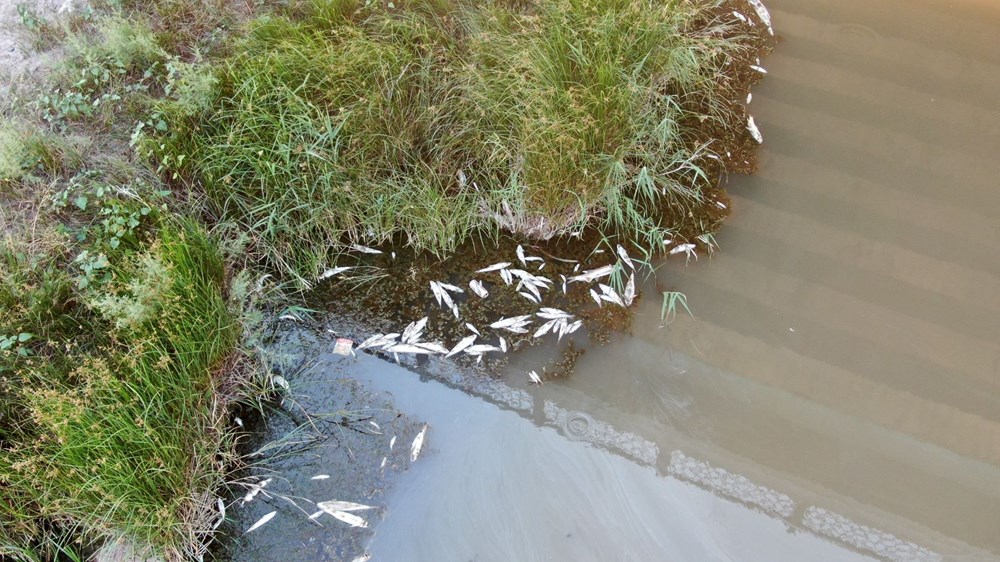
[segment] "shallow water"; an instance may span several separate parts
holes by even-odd
[[[1000,7],[995,2],[770,1],[781,43],[765,62],[770,74],[754,91],[750,108],[765,137],[757,175],[729,179],[734,211],[718,238],[723,250],[710,260],[669,262],[645,289],[631,334],[584,354],[570,378],[529,390],[536,401],[548,399],[655,445],[655,459],[631,459],[653,467],[659,477],[627,464],[572,458],[551,442],[538,451],[502,424],[489,425],[458,463],[474,463],[473,475],[426,476],[425,491],[408,491],[372,545],[401,559],[470,559],[451,550],[456,536],[479,545],[480,559],[505,559],[498,551],[528,544],[537,559],[563,559],[566,551],[550,551],[551,522],[504,524],[514,508],[561,517],[543,504],[557,497],[565,517],[635,516],[645,526],[599,524],[587,534],[600,547],[630,548],[653,537],[699,537],[700,546],[729,544],[749,535],[748,544],[771,552],[670,550],[658,543],[643,551],[649,560],[660,547],[665,559],[820,559],[829,545],[785,542],[723,512],[725,501],[703,513],[694,499],[666,502],[636,474],[686,481],[798,531],[860,554],[892,559],[929,558],[993,559],[1000,555],[1000,157]],[[657,289],[686,292],[696,318],[681,316],[665,330],[660,325]],[[534,349],[512,358],[507,380],[515,386],[547,360],[546,350]],[[452,511],[417,507],[447,482]],[[726,476],[723,482],[678,470],[678,458]],[[755,485],[788,499],[779,507],[755,502]],[[477,474],[512,473],[507,487]],[[582,559],[620,559],[594,547]],[[468,538],[500,533],[510,544]],[[683,524],[669,517],[690,508]],[[746,477],[742,486],[726,485],[725,480]],[[463,496],[476,504],[457,506]]]
[[[669,261],[643,289],[631,333],[585,352],[571,377],[528,387],[525,372],[551,363],[560,351],[545,345],[512,353],[502,383],[472,382],[442,364],[423,365],[419,375],[365,355],[356,362],[325,355],[292,389],[310,393],[342,375],[355,378],[393,401],[392,407],[430,425],[427,448],[418,463],[390,466],[394,482],[366,496],[380,506],[363,537],[374,560],[703,560],[1000,559],[1000,189],[1000,4],[988,2],[775,0],[768,3],[781,41],[764,63],[770,74],[754,91],[750,108],[765,137],[756,176],[729,178],[734,213],[717,238],[723,249],[710,259]],[[263,543],[255,556],[337,534],[336,524],[318,531],[300,516]],[[658,290],[682,290],[695,313],[661,327]],[[352,559],[354,552],[320,547],[322,560]],[[323,451],[309,457],[322,466]]]

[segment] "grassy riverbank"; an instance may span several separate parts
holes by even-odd
[[[100,2],[57,17],[22,9],[28,42],[59,56],[48,71],[9,90],[0,136],[0,556],[27,561],[86,554],[101,542],[121,539],[147,546],[170,561],[195,557],[205,544],[232,457],[233,433],[225,428],[232,402],[254,397],[253,373],[233,366],[252,355],[244,300],[264,274],[291,291],[309,287],[352,244],[403,244],[443,258],[464,243],[487,249],[506,237],[545,243],[555,252],[566,240],[619,241],[650,256],[664,252],[663,239],[711,234],[726,214],[719,205],[718,176],[741,168],[750,148],[741,101],[752,79],[744,68],[758,50],[761,36],[712,3],[667,2],[654,8],[634,0],[514,2],[308,0],[273,4],[161,0],[154,2]]]

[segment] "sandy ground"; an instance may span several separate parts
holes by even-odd
[[[0,99],[6,99],[13,86],[28,77],[44,70],[53,58],[53,52],[37,52],[33,49],[30,35],[23,25],[17,9],[18,4],[24,4],[41,16],[53,21],[69,10],[75,9],[72,0],[0,0]]]

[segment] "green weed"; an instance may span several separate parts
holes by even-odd
[[[712,150],[697,139],[695,123],[718,119],[718,126],[742,130],[741,117],[711,98],[723,95],[718,78],[727,59],[750,47],[722,24],[693,29],[692,20],[713,20],[708,6],[674,2],[653,6],[633,0],[580,0],[521,4],[402,1],[392,6],[343,0],[314,0],[292,5],[288,15],[258,18],[230,64],[218,69],[220,99],[201,118],[184,119],[191,112],[163,110],[167,132],[145,127],[137,143],[173,175],[200,180],[215,217],[238,224],[256,236],[251,249],[262,265],[306,284],[347,242],[380,243],[399,237],[412,246],[444,255],[470,236],[493,238],[503,230],[538,238],[578,233],[595,224],[606,234],[653,250],[676,225],[671,221],[702,202],[702,191],[711,184],[702,166]]]

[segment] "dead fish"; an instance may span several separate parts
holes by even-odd
[[[582,326],[582,320],[576,320],[568,325],[566,328],[565,333],[568,334],[574,333],[576,331]]]
[[[473,293],[474,293],[481,298],[486,298],[490,294],[480,281],[474,279],[469,281],[469,286]]]
[[[454,355],[462,351],[472,345],[478,336],[474,334],[475,335],[468,336],[459,341],[445,356],[446,358]]]
[[[746,99],[746,104],[750,104],[752,99],[752,93],[748,92]]]
[[[749,68],[762,74],[767,74],[767,70],[761,66],[759,65],[750,65]]]
[[[358,556],[351,561],[353,562],[369,562],[373,556],[369,553],[365,553],[363,554]]]
[[[593,299],[599,306],[599,307],[603,307],[603,305],[602,300],[600,296],[594,289],[590,289],[590,293]]]
[[[492,345],[484,344],[479,344],[470,346],[463,351],[467,354],[472,354],[472,355],[495,351],[500,351],[500,348]]]
[[[380,427],[375,421],[369,420],[368,423],[375,428],[375,429],[380,431]]]
[[[387,457],[384,456],[380,464],[380,468],[384,468],[386,466],[387,462]]]
[[[282,388],[286,391],[290,389],[290,385],[285,378],[279,375],[274,375],[271,380],[278,386]]]
[[[464,290],[459,287],[452,284],[442,282],[438,282],[438,285],[443,289],[450,292],[459,293],[464,293]]]
[[[368,254],[382,254],[383,252],[374,248],[369,247],[358,244],[351,244],[350,249],[360,252]]]
[[[390,334],[377,334],[370,337],[357,346],[356,349],[360,350],[372,347],[383,347],[389,344],[395,343],[396,338],[399,337],[399,333],[392,333]]]
[[[269,521],[276,515],[276,511],[271,511],[263,516],[259,519],[249,528],[245,532],[245,534],[257,529],[265,524]]]
[[[512,264],[509,262],[499,262],[483,268],[475,272],[478,273],[486,273],[494,271],[502,270],[510,266]]]
[[[436,352],[420,346],[419,344],[407,344],[399,343],[386,348],[386,351],[395,354],[401,353],[414,354],[421,354],[428,355],[436,353]]]
[[[301,320],[299,318],[295,316],[290,314],[286,314],[278,317],[279,320],[289,320],[297,322]]]
[[[526,266],[526,263],[524,251],[522,246],[518,245],[516,249],[516,254],[519,260],[522,264]]]
[[[337,500],[331,500],[329,501],[319,502],[315,505],[328,513],[331,511],[340,511],[347,512],[373,509],[373,506],[366,505],[353,502]]]
[[[534,338],[538,338],[542,337],[548,333],[556,324],[559,320],[549,320],[540,326],[536,331],[533,336]]]
[[[323,280],[340,274],[352,269],[352,266],[344,266],[340,267],[337,267],[325,270],[322,274],[319,275],[318,279]]]
[[[426,325],[429,317],[424,317],[421,319],[411,323],[405,328],[400,340],[404,343],[408,343],[417,339],[422,332]]]
[[[508,346],[506,341],[504,337],[499,337],[499,345],[501,352],[502,352],[506,353],[508,350]]]
[[[767,9],[760,0],[748,0],[748,3],[753,7],[761,21],[767,28],[770,35],[774,36],[770,15]]]
[[[479,331],[474,325],[470,323],[465,323],[466,327],[472,332],[477,335],[482,335]]]
[[[564,295],[567,293],[567,279],[565,275],[561,274],[560,273],[560,277],[562,281],[561,287],[562,285],[562,291]]]
[[[433,295],[438,305],[441,306],[444,293],[443,289],[440,287],[436,281],[430,281],[429,284]]]
[[[431,353],[440,354],[446,354],[450,351],[441,344],[442,343],[436,342],[419,342],[412,344],[415,346],[426,350]]]
[[[251,485],[250,489],[244,497],[242,501],[244,504],[253,500],[272,479],[268,478],[260,482],[252,485]]]
[[[572,318],[572,315],[559,309],[548,307],[542,307],[535,315],[539,317],[548,320],[553,320],[563,318]]]
[[[633,273],[629,278],[629,279],[624,290],[624,294],[622,295],[625,306],[631,306],[635,296],[635,278]]]
[[[530,293],[523,291],[518,291],[518,294],[531,302],[535,304],[540,304],[540,299],[534,295]]]
[[[412,462],[416,461],[421,451],[428,426],[425,424],[415,438],[411,445],[411,453],[410,457]]]
[[[494,329],[508,329],[512,327],[521,327],[530,323],[532,318],[532,315],[521,315],[523,316],[518,316],[506,318],[502,318],[490,324],[490,327]]]
[[[327,513],[337,519],[348,524],[353,527],[364,528],[368,528],[368,522],[359,516],[341,511],[327,511]]]
[[[754,121],[753,116],[749,116],[747,123],[747,128],[751,135],[758,144],[760,144],[764,141],[761,133],[756,125]]]
[[[623,246],[619,244],[616,249],[618,255],[622,260],[629,268],[634,270],[635,268],[634,264],[631,259],[626,250]]]
[[[389,446],[390,451],[392,450],[396,441],[396,437],[395,435],[390,439]]]
[[[529,381],[533,384],[539,385],[543,384],[542,380],[535,370],[533,370],[528,372]]]
[[[672,255],[683,252],[687,252],[694,249],[696,245],[692,243],[682,244],[677,246],[671,250],[670,250],[669,254]]]
[[[460,319],[460,315],[459,310],[457,304],[452,304],[451,309],[452,312],[456,320]]]
[[[578,275],[573,276],[568,279],[571,282],[581,281],[582,282],[591,282],[609,275],[613,272],[613,266],[607,265],[602,267],[586,271]]]
[[[212,528],[213,530],[217,528],[224,522],[226,515],[226,509],[225,504],[222,498],[217,498],[217,506],[220,516],[218,520],[214,524]]]
[[[604,284],[598,284],[601,291],[601,299],[623,307],[625,307],[625,305],[621,298],[613,288],[608,285]]]
[[[736,11],[732,11],[732,14],[738,19],[748,24],[753,25],[746,16],[745,16],[741,13]]]
[[[310,478],[310,480],[322,480],[330,478],[331,477],[327,474],[320,474]]]
[[[512,284],[513,280],[512,274],[511,274],[510,270],[506,269],[502,269],[498,271],[506,285]]]

